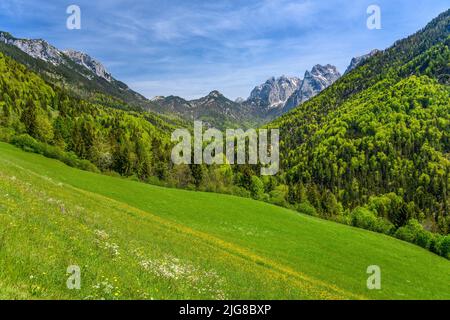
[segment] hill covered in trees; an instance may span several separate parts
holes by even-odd
[[[415,34],[374,55],[357,68],[343,77],[320,95],[270,124],[280,129],[281,145],[282,176],[277,181],[287,186],[286,198],[290,203],[311,206],[322,216],[398,236],[428,248],[433,246],[431,239],[420,239],[408,233],[415,226],[448,235],[450,228],[449,208],[450,204],[450,63],[450,11],[446,11],[431,22],[427,27]]]
[[[148,113],[118,110],[98,103],[89,102],[72,96],[67,92],[48,84],[24,66],[0,53],[0,119],[2,140],[10,140],[20,146],[61,159],[74,165],[80,159],[89,160],[91,164],[84,162],[83,166],[95,171],[94,166],[103,171],[113,171],[126,176],[134,175],[144,180],[152,176],[164,176],[167,171],[167,160],[170,152],[168,131],[174,130],[172,126],[155,115]]]
[[[165,188],[78,170],[38,155],[27,153],[4,143],[0,143],[0,266],[0,299],[255,299],[449,299],[448,280],[450,276],[450,262],[418,247],[386,236],[311,217],[258,201],[224,195]],[[378,264],[382,269],[382,290],[367,290],[367,266]],[[70,275],[65,272],[69,265],[81,267],[81,290],[68,290],[65,284]]]
[[[45,82],[41,76],[10,57],[0,53],[0,140],[12,143],[26,150],[42,154],[49,157],[58,159],[72,166],[92,171],[99,171],[112,175],[118,175],[155,184],[161,184],[166,186],[236,194],[250,197],[250,192],[234,183],[234,173],[229,165],[218,166],[183,165],[174,167],[170,157],[173,144],[170,139],[174,130],[188,125],[182,122],[139,109],[134,110],[133,106],[106,94],[98,94],[96,99],[83,99],[73,90],[66,90],[48,79]]]
[[[62,160],[71,166],[168,186],[232,194],[252,198],[295,209],[302,212],[388,234],[420,245],[446,257],[450,251],[449,185],[450,155],[450,11],[446,11],[416,34],[398,42],[390,48],[376,53],[320,94],[269,125],[280,130],[281,172],[275,177],[259,177],[259,166],[202,165],[174,166],[169,159],[172,146],[170,132],[187,124],[145,111],[137,104],[126,102],[126,97],[116,95],[85,81],[80,84],[63,70],[30,57],[11,46],[0,44],[0,76],[0,138],[24,149]]]

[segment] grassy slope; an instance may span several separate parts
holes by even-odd
[[[314,218],[263,203],[230,196],[161,188],[136,182],[83,172],[37,155],[25,153],[9,145],[0,143],[0,298],[156,298],[273,298],[277,299],[344,298],[441,298],[450,299],[450,262],[418,247],[381,235]],[[82,291],[69,291],[65,287],[67,265],[80,265],[82,269]],[[380,265],[382,272],[382,291],[370,291],[366,289],[366,267],[373,264]]]

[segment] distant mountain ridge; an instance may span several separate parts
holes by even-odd
[[[32,57],[37,58],[50,63],[54,65],[58,65],[64,62],[64,58],[62,52],[57,49],[44,40],[40,39],[31,40],[29,39],[21,39],[13,37],[10,33],[4,32],[0,32],[0,42],[11,45],[15,46]]]
[[[152,101],[160,107],[157,112],[178,114],[183,118],[190,121],[199,120],[203,120],[206,126],[222,128],[236,126],[233,124],[244,124],[252,121],[253,113],[247,106],[241,103],[230,100],[217,90],[214,90],[204,97],[192,100],[186,100],[177,96],[162,97],[162,96],[155,97]]]
[[[264,109],[269,110],[274,108],[278,108],[283,107],[286,102],[293,93],[298,89],[301,84],[302,80],[296,77],[286,77],[284,75],[278,78],[273,77],[269,79],[264,83],[254,88],[250,94],[249,98],[247,99],[247,103],[252,103]]]
[[[188,121],[197,120],[204,120],[206,125],[219,127],[234,126],[258,125],[269,121],[287,112],[315,96],[334,83],[341,75],[335,66],[329,64],[323,65],[315,65],[311,70],[305,72],[304,78],[281,76],[277,78],[273,77],[253,89],[247,99],[240,98],[232,101],[216,90],[202,98],[189,101],[180,97],[172,96],[164,97],[158,96],[151,100],[132,90],[124,83],[115,79],[102,63],[85,53],[74,50],[60,50],[41,39],[19,39],[6,32],[0,32],[0,43],[15,47],[32,58],[44,61],[35,67],[35,62],[31,63],[24,57],[18,58],[18,54],[9,50],[9,54],[21,62],[33,67],[44,76],[51,74],[52,82],[58,79],[64,87],[72,87],[74,91],[82,95],[86,92],[91,96],[93,91],[105,94],[119,99],[137,108],[162,114],[172,115]],[[373,51],[367,55],[353,59],[347,70],[352,70],[378,52]],[[112,106],[120,105],[120,101],[112,101]]]
[[[225,123],[236,122],[252,124],[261,124],[285,113],[318,94],[339,79],[341,75],[335,66],[328,64],[326,65],[315,65],[311,71],[306,71],[304,79],[293,77],[281,76],[277,78],[272,77],[262,84],[255,87],[251,92],[247,99],[239,98],[233,101],[225,97],[218,91],[213,91],[207,96],[200,99],[188,101],[180,97],[172,96],[165,97],[159,96],[155,97],[152,101],[162,107],[157,111],[178,114],[188,120],[205,119],[209,119],[209,124],[214,123],[220,127],[224,127],[221,121],[225,121]],[[211,121],[211,115],[216,115],[217,120]]]
[[[70,49],[62,52],[68,56],[71,60],[80,65],[83,66],[100,77],[110,82],[113,80],[111,75],[102,64],[88,55],[82,52],[75,51]]]
[[[115,108],[129,108],[143,110],[151,110],[156,108],[153,103],[140,94],[132,90],[124,83],[114,78],[100,62],[84,53],[73,50],[60,50],[50,44],[46,41],[41,39],[20,39],[13,36],[9,33],[0,31],[0,52],[2,52],[28,67],[39,74],[47,81],[59,87],[64,88],[72,92],[81,98],[90,100],[94,102],[100,99],[103,104],[107,104]]]
[[[62,51],[53,46],[46,41],[41,39],[21,39],[13,37],[11,34],[4,32],[0,32],[0,42],[15,46],[32,57],[48,62],[54,65],[68,64],[68,59],[87,69],[99,77],[111,82],[112,80],[112,76],[101,63],[96,60],[85,53],[77,51],[71,49]]]
[[[365,62],[370,58],[381,52],[380,50],[376,49],[375,49],[370,52],[370,53],[357,57],[355,57],[352,59],[350,64],[346,70],[345,73],[346,74],[353,70]]]

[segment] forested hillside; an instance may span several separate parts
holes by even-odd
[[[450,262],[418,247],[386,236],[307,216],[296,212],[257,201],[224,195],[165,188],[78,170],[41,156],[24,152],[4,143],[0,143],[0,285],[0,299],[250,299],[449,299],[448,280],[450,276]],[[377,264],[382,268],[383,290],[367,290],[367,265]],[[67,265],[79,265],[82,274],[80,290],[67,290]]]
[[[287,197],[289,202],[313,206],[321,216],[391,234],[430,248],[430,239],[417,239],[411,230],[422,225],[428,230],[448,234],[450,227],[449,209],[450,159],[450,90],[449,86],[450,54],[450,11],[447,11],[430,23],[427,27],[411,37],[398,42],[392,47],[376,54],[315,98],[275,121],[269,126],[280,128],[281,144],[282,178],[278,181],[288,186]]]
[[[72,166],[167,186],[234,194],[296,209],[301,212],[384,233],[418,244],[448,258],[450,251],[449,185],[450,181],[450,49],[450,10],[441,15],[416,34],[398,42],[390,48],[375,54],[320,94],[269,125],[280,130],[281,138],[280,149],[281,171],[276,177],[258,177],[259,166],[202,165],[174,166],[170,160],[171,147],[170,132],[186,124],[139,109],[107,91],[78,85],[72,80],[68,89],[63,85],[68,77],[49,65],[27,56],[16,48],[2,44],[0,49],[9,55],[0,54],[0,138],[28,150],[58,159]]]
[[[235,186],[232,169],[228,164],[220,167],[193,165],[174,166],[169,158],[173,144],[170,140],[171,133],[176,129],[187,125],[174,119],[168,119],[150,112],[133,110],[129,105],[108,95],[98,95],[97,103],[81,99],[75,95],[73,90],[63,90],[51,82],[47,82],[24,65],[0,53],[0,139],[14,144],[26,150],[43,154],[49,157],[56,158],[72,166],[92,171],[99,171],[112,175],[118,175],[156,184],[168,186],[228,193],[247,196],[251,193],[241,186]]]
[[[149,113],[127,112],[84,101],[73,97],[61,90],[53,88],[24,66],[15,62],[10,58],[0,54],[0,121],[2,138],[21,146],[62,159],[72,164],[77,163],[77,158],[88,160],[93,163],[81,165],[95,171],[93,164],[102,171],[113,171],[128,176],[133,174],[144,180],[152,176],[164,176],[168,171],[167,161],[170,150],[168,132],[172,129],[171,125]]]

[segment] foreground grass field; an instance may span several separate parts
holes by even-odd
[[[162,188],[77,170],[38,155],[23,152],[9,145],[0,143],[0,299],[38,298],[85,299],[294,299],[450,299],[450,262],[416,246],[385,236],[314,218],[256,201],[229,196]],[[379,265],[382,273],[382,290],[368,290],[366,286],[368,265]],[[67,268],[70,264],[81,267],[81,290],[70,290],[66,288]]]

